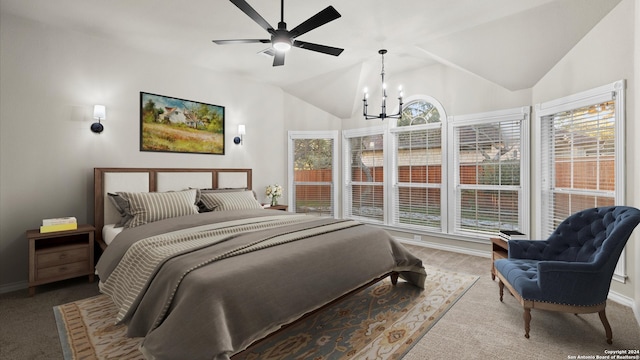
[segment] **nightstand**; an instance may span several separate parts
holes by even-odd
[[[94,226],[82,224],[76,230],[71,230],[43,233],[36,229],[27,231],[26,235],[29,242],[29,296],[33,296],[35,292],[35,286],[81,276],[88,275],[91,283],[94,279]]]
[[[264,209],[278,210],[283,211],[287,211],[288,207],[288,205],[275,205],[271,206]]]
[[[508,242],[502,238],[496,237],[498,238],[491,238],[492,248],[491,272],[492,280],[495,280],[495,266],[494,264],[495,260],[501,259],[508,258]]]

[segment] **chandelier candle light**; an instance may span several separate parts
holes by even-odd
[[[386,100],[387,96],[386,91],[386,84],[384,78],[385,74],[384,67],[384,56],[387,52],[386,48],[378,51],[382,58],[382,69],[381,73],[382,83],[382,98],[381,113],[378,115],[371,115],[367,114],[367,110],[368,104],[367,100],[368,98],[368,92],[367,88],[364,89],[363,106],[363,113],[365,120],[378,119],[384,120],[386,118],[392,118],[397,119],[401,118],[402,114],[403,96],[401,87],[399,87],[399,108],[398,113],[390,115],[386,114]]]
[[[282,196],[283,192],[283,190],[281,186],[277,184],[273,185],[270,185],[266,187],[265,193],[268,198],[270,198],[271,206],[275,206],[279,203],[277,199]]]

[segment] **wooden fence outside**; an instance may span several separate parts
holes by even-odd
[[[591,158],[573,159],[570,163],[559,158],[555,165],[556,179],[556,187],[571,188],[571,173],[574,178],[588,180],[578,184],[574,182],[573,186],[585,190],[613,190],[615,182],[614,157],[597,162]],[[296,192],[296,203],[302,203],[312,201],[330,203],[332,194],[331,185],[333,169],[322,169],[318,170],[295,170]],[[441,165],[429,165],[427,166],[400,166],[398,175],[399,181],[407,183],[432,183],[436,184],[441,182]],[[382,206],[384,197],[382,185],[354,185],[352,189],[353,206]],[[440,189],[408,188],[399,188],[399,197],[404,198],[411,197],[413,203],[417,205],[440,206]],[[473,194],[477,197],[476,204],[491,204],[505,210],[517,210],[517,202],[510,196],[501,197],[496,195],[496,191],[480,191]],[[479,163],[480,166],[472,165],[462,165],[460,171],[461,178],[465,184],[477,184],[479,175],[492,179],[486,172],[495,170],[495,165]],[[352,168],[352,181],[358,182],[384,183],[384,169],[380,167]],[[326,182],[327,185],[304,186],[304,182]],[[592,197],[585,197],[584,204],[593,204]],[[421,205],[420,199],[425,200]]]

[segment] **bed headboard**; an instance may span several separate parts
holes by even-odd
[[[215,189],[230,188],[243,188],[252,189],[252,169],[185,168],[94,168],[94,223],[96,230],[95,239],[104,249],[104,243],[102,239],[102,229],[104,225],[117,222],[119,215],[107,198],[109,192],[125,191],[130,192],[149,192],[179,190],[190,188],[211,188]]]

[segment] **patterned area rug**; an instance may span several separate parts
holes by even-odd
[[[476,281],[478,276],[450,272],[426,266],[427,280],[424,291],[400,280],[395,287],[386,279],[321,310],[251,346],[232,358],[235,360],[271,359],[275,360],[300,359],[326,360],[331,359],[401,359]],[[54,312],[65,359],[144,359],[138,348],[143,338],[126,338],[126,327],[122,325],[116,326],[114,322],[117,312],[111,300],[105,295],[98,296],[54,307]]]

